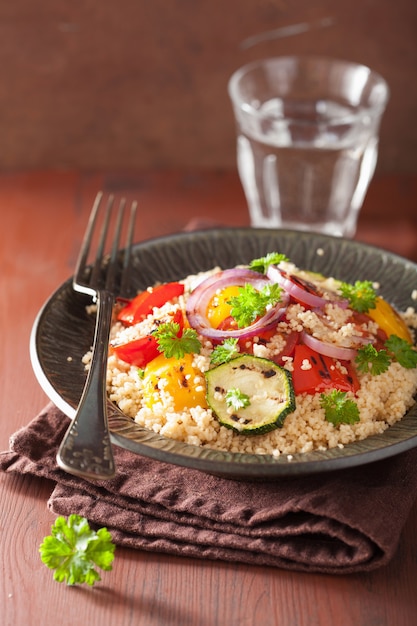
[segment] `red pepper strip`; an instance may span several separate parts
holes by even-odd
[[[170,300],[183,294],[184,292],[184,284],[176,282],[171,282],[154,287],[151,291],[144,291],[130,301],[118,314],[117,319],[128,325],[133,325],[146,318],[151,313],[154,307],[160,307]]]
[[[160,354],[157,341],[153,335],[149,335],[115,347],[113,349],[118,358],[136,367],[143,368],[152,360]]]
[[[300,337],[300,333],[296,331],[291,331],[288,335],[284,335],[285,340],[286,338],[286,343],[284,347],[280,353],[272,357],[272,360],[279,365],[284,365],[285,361],[284,357],[291,357],[293,354]]]
[[[336,359],[319,354],[303,344],[299,344],[295,346],[292,377],[295,394],[307,393],[312,394],[331,389],[337,389],[341,391],[349,391],[356,392],[359,388],[359,382],[354,369],[351,363],[345,361],[341,364],[347,369],[347,374],[343,374],[336,366]],[[303,369],[308,360],[308,364],[308,369]]]
[[[351,322],[357,325],[358,330],[358,334],[364,334],[361,328],[361,324],[367,324],[375,322],[370,316],[364,313],[353,312]],[[385,342],[388,338],[387,334],[382,328],[378,327],[376,334],[376,338],[373,342],[374,347],[378,350],[382,350],[385,346]],[[370,335],[369,336],[369,341],[374,338]]]
[[[153,334],[143,337],[130,342],[113,347],[113,350],[117,357],[126,362],[136,367],[143,368],[161,353],[158,346],[158,343]],[[165,321],[169,322],[178,323],[180,327],[178,335],[182,335],[184,323],[182,311],[178,310]]]

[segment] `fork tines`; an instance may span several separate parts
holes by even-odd
[[[129,291],[131,248],[133,240],[137,206],[136,200],[131,203],[129,214],[126,218],[127,208],[126,198],[122,198],[117,204],[112,193],[105,199],[101,190],[95,199],[76,266],[74,277],[74,289],[94,294],[101,289],[111,292],[117,291],[121,294],[125,294]],[[120,248],[124,248],[122,258],[119,263]],[[124,240],[124,245],[120,244]]]

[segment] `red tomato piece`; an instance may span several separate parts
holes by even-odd
[[[130,364],[143,369],[147,364],[161,354],[159,350],[158,343],[152,333],[146,336],[112,348],[118,358]],[[184,320],[181,308],[172,315],[167,316],[166,323],[179,323],[179,329],[178,336],[182,336]]]
[[[229,316],[225,318],[220,323],[217,328],[219,330],[236,330],[238,329],[238,325],[236,321],[232,316]]]
[[[292,377],[293,381],[294,390],[296,394],[304,393],[308,393],[312,394],[331,389],[336,389],[347,392],[348,391],[356,392],[359,388],[359,382],[354,369],[351,363],[344,361],[343,366],[347,369],[347,374],[342,373],[336,365],[336,359],[319,354],[303,344],[295,345]]]
[[[113,349],[118,358],[130,364],[143,369],[146,365],[160,354],[157,341],[152,335],[148,335],[139,339],[131,341],[131,342],[114,347]]]
[[[236,320],[232,316],[228,316],[218,325],[217,329],[223,331],[234,331],[238,330],[238,326]],[[242,338],[238,340],[238,345],[241,352],[248,352],[247,344],[252,340],[249,338]],[[223,342],[223,339],[216,340],[212,340],[214,346]],[[231,337],[233,337],[233,333],[231,332]]]
[[[140,293],[127,304],[118,314],[117,319],[128,325],[136,324],[146,318],[152,311],[154,307],[159,308],[172,299],[181,295],[184,293],[184,284],[176,282],[171,282],[154,287],[151,291],[145,291]]]

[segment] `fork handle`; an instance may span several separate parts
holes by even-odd
[[[97,306],[97,315],[95,328],[94,347],[91,363],[83,393],[76,414],[63,439],[57,454],[57,462],[60,467],[69,473],[85,478],[100,479],[108,479],[114,476],[116,471],[113,455],[108,425],[106,384],[108,345],[113,309],[113,296],[108,292],[102,291],[98,293]]]

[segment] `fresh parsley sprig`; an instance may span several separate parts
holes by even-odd
[[[356,366],[359,372],[370,373],[374,375],[378,375],[383,373],[388,370],[391,362],[390,356],[385,349],[377,350],[372,344],[368,344],[358,349],[355,359]]]
[[[288,261],[288,257],[284,254],[274,252],[266,254],[266,256],[254,259],[250,262],[249,267],[251,270],[256,271],[265,275],[270,265],[277,265],[282,262]]]
[[[375,290],[371,281],[357,281],[353,284],[342,282],[339,287],[339,290],[342,296],[348,300],[351,308],[360,313],[364,313],[375,307],[377,295]]]
[[[211,354],[210,359],[210,364],[217,365],[228,362],[239,354],[238,338],[228,338],[220,344],[216,346]]]
[[[231,306],[231,315],[237,322],[239,329],[250,325],[259,317],[264,316],[268,307],[276,305],[281,299],[282,289],[278,284],[265,285],[261,290],[257,290],[252,284],[248,283],[239,288],[239,294],[231,298],[228,302]]]
[[[385,342],[385,346],[387,349],[393,356],[397,362],[405,368],[410,369],[417,367],[417,351],[409,342],[395,335],[391,335]]]
[[[176,322],[168,322],[160,325],[154,334],[161,352],[168,358],[174,357],[178,359],[183,357],[186,353],[199,353],[201,349],[201,343],[195,330],[191,328],[186,328],[180,335],[180,325]]]
[[[377,350],[372,344],[368,344],[358,349],[355,359],[356,366],[358,371],[375,375],[381,374],[388,370],[392,360],[396,361],[402,366],[407,369],[412,369],[417,367],[417,351],[409,342],[395,335],[392,335],[385,341],[383,349]]]
[[[250,399],[248,395],[244,393],[238,388],[232,388],[227,391],[225,398],[227,406],[233,408],[233,410],[238,410],[246,407],[250,405]]]
[[[359,409],[356,402],[347,397],[347,393],[336,389],[334,389],[327,394],[323,393],[320,394],[320,403],[325,412],[325,416],[326,420],[337,426],[341,424],[354,424],[360,420]]]
[[[86,583],[91,586],[102,579],[95,568],[95,565],[105,571],[111,571],[115,548],[110,532],[105,528],[101,528],[96,532],[91,529],[86,518],[73,514],[66,519],[61,516],[56,519],[51,529],[51,535],[45,537],[39,549],[42,562],[49,568],[55,570],[53,579],[59,582],[65,582],[69,585]]]

